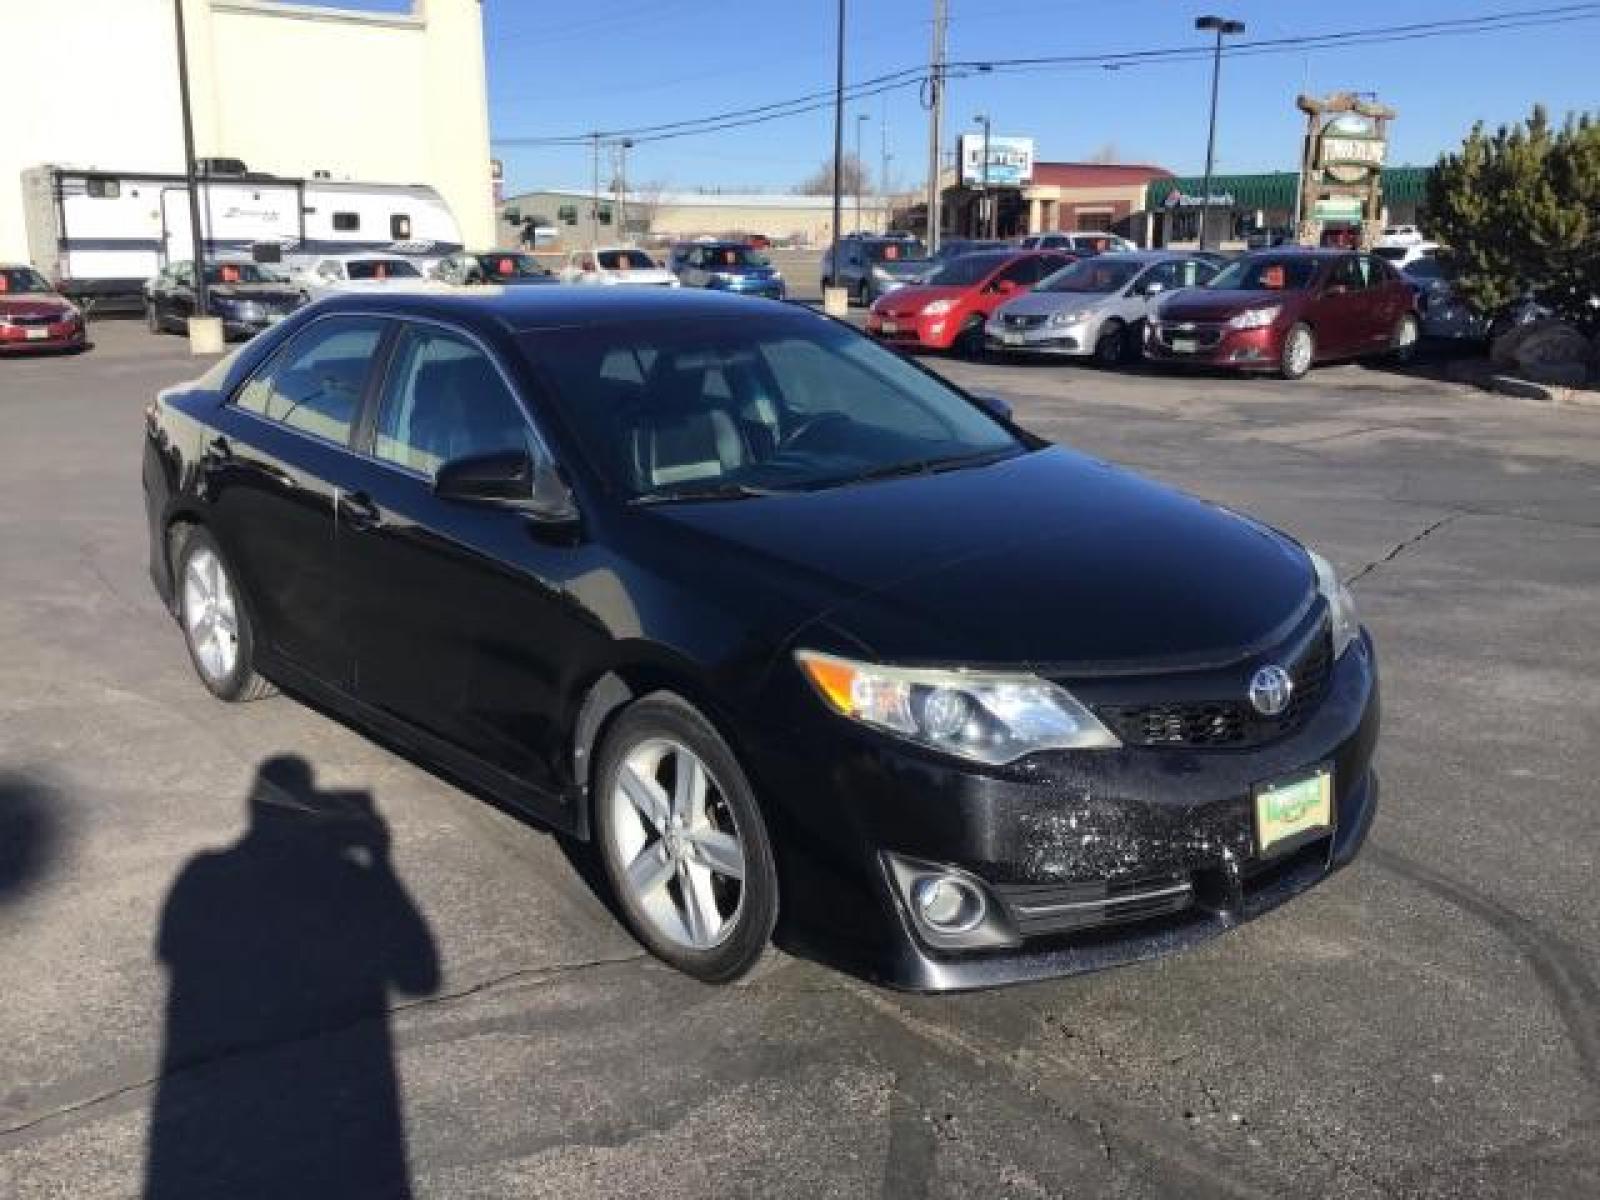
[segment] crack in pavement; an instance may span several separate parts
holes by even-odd
[[[1430,524],[1417,533],[1396,543],[1385,555],[1368,563],[1345,581],[1346,586],[1352,585],[1367,576],[1379,567],[1395,560],[1398,556],[1427,539],[1440,529],[1458,520],[1464,515],[1460,512],[1452,512]]]
[[[517,982],[553,982],[583,972],[639,962],[648,956],[642,950],[630,955],[519,969],[474,982],[459,989],[385,1007],[380,1013],[363,1013],[353,1018],[284,1036],[235,1045],[177,1064],[168,1070],[54,1108],[20,1123],[0,1130],[0,1140],[20,1135],[50,1121],[80,1113],[121,1097],[144,1090],[172,1078],[224,1062],[340,1035],[376,1020],[383,1020],[419,1009],[442,1006]]]

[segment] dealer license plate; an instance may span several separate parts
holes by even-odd
[[[1330,767],[1321,767],[1310,775],[1287,781],[1276,781],[1258,786],[1255,793],[1255,809],[1258,853],[1264,858],[1306,839],[1304,835],[1328,831],[1332,826],[1332,776]]]
[[[26,329],[26,340],[45,340],[49,335],[49,329],[44,327]]]
[[[1009,345],[1022,345],[1024,340],[1020,333],[1012,332],[1006,332],[1002,334],[1004,344]]]
[[[1191,338],[1173,338],[1170,345],[1174,351],[1180,353],[1195,353],[1198,349],[1198,340]]]
[[[899,332],[899,327],[897,323],[893,321],[883,321],[880,327],[882,333],[887,334],[895,334]]]

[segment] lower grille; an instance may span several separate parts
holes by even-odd
[[[1211,349],[1219,344],[1225,331],[1222,326],[1197,324],[1187,325],[1157,325],[1153,327],[1154,339],[1163,346],[1171,348],[1174,339],[1194,341],[1200,349]]]
[[[1193,904],[1193,886],[1187,875],[1171,875],[1115,883],[1095,882],[1084,883],[1000,885],[993,888],[1021,935],[1034,936],[1122,924],[1180,912]]]
[[[40,315],[16,315],[6,318],[9,323],[21,327],[42,327],[64,322],[67,318],[64,314],[42,314]]]

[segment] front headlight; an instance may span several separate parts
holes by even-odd
[[[1340,657],[1358,635],[1360,624],[1353,598],[1330,562],[1314,551],[1306,550],[1315,571],[1319,592],[1329,605],[1334,658]]]
[[[953,306],[953,301],[948,298],[932,301],[922,311],[925,316],[940,316],[949,312]]]
[[[1270,306],[1245,310],[1227,322],[1230,329],[1252,329],[1270,326],[1281,312],[1281,305]]]
[[[816,651],[800,650],[795,655],[798,665],[825,702],[840,715],[913,742],[973,761],[999,766],[1041,750],[1117,748],[1122,744],[1091,712],[1059,686],[1032,675],[891,667],[854,661]]]

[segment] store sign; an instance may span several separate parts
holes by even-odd
[[[1329,178],[1342,183],[1361,183],[1383,166],[1388,145],[1377,134],[1373,123],[1367,118],[1349,113],[1327,123],[1319,137],[1318,166]]]
[[[1021,137],[989,136],[988,144],[987,186],[992,187],[1023,187],[1033,183],[1034,153],[1034,139]],[[982,133],[964,133],[960,136],[958,150],[962,185],[968,187],[982,187],[985,183],[984,152],[986,139]]]
[[[1360,197],[1351,196],[1324,197],[1315,201],[1312,213],[1313,218],[1319,220],[1348,221],[1360,221],[1363,213],[1363,204]]]
[[[1234,208],[1236,203],[1233,193],[1211,193],[1207,196],[1184,193],[1175,189],[1167,193],[1163,203],[1167,208],[1211,207]]]

